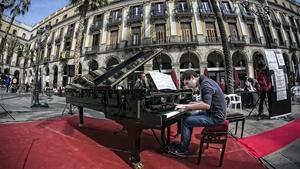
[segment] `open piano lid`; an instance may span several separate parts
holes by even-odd
[[[106,71],[104,68],[93,71],[89,71],[89,73],[82,76],[81,76],[74,78],[72,83],[67,86],[67,88],[78,88],[82,89],[99,88],[112,88],[114,87],[123,80],[140,67],[156,56],[161,53],[162,49],[158,49],[160,50],[156,50],[142,51],[129,58],[123,62],[112,68]]]

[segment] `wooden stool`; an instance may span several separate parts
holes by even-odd
[[[197,164],[200,164],[201,159],[203,150],[203,147],[204,143],[207,143],[206,149],[207,147],[208,149],[209,143],[218,144],[222,144],[221,156],[218,167],[221,167],[222,165],[224,154],[226,146],[228,131],[229,122],[230,121],[226,120],[222,124],[215,126],[209,127],[205,127],[201,133],[200,146],[199,154]]]
[[[245,116],[241,113],[227,113],[227,118],[226,118],[229,122],[229,123],[233,122],[237,123],[235,125],[235,137],[237,137],[238,124],[240,120],[242,123],[241,130],[241,134],[240,138],[243,138],[244,127],[245,123]]]

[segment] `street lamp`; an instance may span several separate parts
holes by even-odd
[[[259,17],[260,22],[261,21],[266,41],[267,48],[271,49],[272,47],[272,42],[269,36],[264,20],[269,20],[270,6],[263,4],[267,2],[264,0],[258,0],[258,1],[261,5],[262,6],[257,6],[257,10],[254,10],[250,8],[250,4],[253,4],[253,2],[250,2],[248,0],[242,1],[241,4],[246,10],[254,14]]]
[[[35,75],[35,89],[33,93],[33,99],[34,101],[31,107],[41,107],[41,104],[39,102],[39,79],[39,63],[42,56],[41,56],[43,45],[44,47],[43,43],[45,43],[50,33],[51,27],[51,25],[46,25],[45,28],[41,28],[37,30],[37,42],[38,46],[37,49],[37,53]],[[44,38],[43,36],[44,34]],[[47,105],[46,107],[48,107]]]

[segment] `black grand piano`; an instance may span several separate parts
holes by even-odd
[[[179,121],[185,114],[184,112],[174,111],[175,103],[184,102],[189,102],[192,98],[192,91],[188,90],[158,90],[150,77],[147,74],[147,78],[151,87],[149,90],[145,89],[119,89],[118,86],[135,71],[149,61],[156,58],[161,52],[161,50],[154,51],[143,51],[138,53],[114,67],[108,70],[102,69],[91,71],[88,74],[75,78],[72,83],[66,87],[66,102],[78,107],[80,121],[78,126],[83,126],[83,107],[93,109],[104,113],[106,118],[113,120],[122,125],[127,131],[130,140],[131,154],[130,160],[134,168],[142,168],[143,166],[140,160],[140,135],[143,129],[161,129],[161,136],[160,141],[153,131],[153,133],[157,141],[159,141],[162,149],[169,141],[170,133],[170,129],[168,126]],[[167,129],[167,133],[165,133],[165,129]]]

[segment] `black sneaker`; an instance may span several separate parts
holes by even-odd
[[[188,150],[187,150],[183,148],[182,148],[180,144],[172,144],[168,146],[168,153],[174,155],[184,158],[186,158],[188,153]]]

